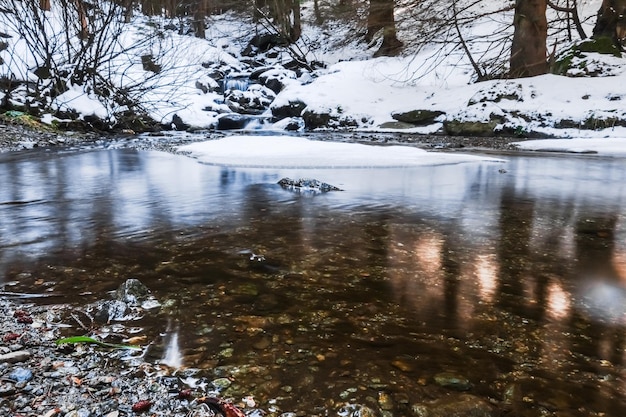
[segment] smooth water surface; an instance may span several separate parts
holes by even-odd
[[[344,404],[360,404],[391,415],[419,415],[423,403],[434,409],[444,403],[490,405],[509,415],[626,416],[624,360],[626,309],[626,160],[573,156],[505,156],[507,163],[476,163],[404,169],[233,169],[203,165],[187,157],[151,151],[116,150],[67,153],[36,152],[0,154],[0,283],[6,293],[45,295],[27,302],[67,303],[77,308],[105,298],[127,278],[139,278],[163,305],[127,326],[140,326],[144,343],[154,343],[150,356],[155,360],[173,354],[168,341],[176,339],[183,367],[201,368],[210,377],[229,376],[234,382],[224,396],[254,395],[260,407],[271,413],[294,412],[303,415],[336,413]],[[316,195],[283,190],[276,182],[283,177],[315,177],[345,190]],[[75,333],[83,330],[68,319]]]

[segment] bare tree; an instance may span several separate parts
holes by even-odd
[[[547,19],[546,15],[547,5],[547,0],[516,0],[514,20],[514,33],[511,47],[510,66],[510,75],[514,77],[522,77],[533,76],[546,73],[548,69],[546,39],[547,41]]]
[[[122,44],[123,35],[129,27],[124,23],[128,14],[122,5],[110,2],[83,4],[81,0],[51,0],[51,11],[42,11],[39,0],[0,0],[0,24],[10,28],[26,46],[27,54],[12,54],[12,68],[17,78],[27,89],[27,107],[31,109],[44,109],[53,113],[60,111],[74,111],[68,100],[74,99],[77,95],[64,96],[64,92],[82,90],[83,94],[100,101],[107,114],[101,121],[99,127],[114,126],[124,119],[128,121],[144,117],[150,104],[144,95],[160,83],[166,74],[184,70],[177,61],[161,62],[173,46],[167,43],[169,38],[157,28],[146,26],[142,38],[131,44]],[[132,0],[123,0],[130,4]],[[137,70],[143,68],[143,72]]]
[[[286,41],[291,43],[295,42],[300,38],[302,31],[301,14],[299,0],[255,0],[255,20],[263,18],[268,21],[277,31],[280,36]]]

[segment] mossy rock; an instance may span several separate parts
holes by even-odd
[[[444,129],[446,134],[453,136],[487,137],[494,136],[494,131],[499,122],[492,120],[488,122],[466,121],[451,120],[444,122]]]
[[[42,132],[51,132],[55,130],[51,127],[43,123],[35,116],[26,113],[21,111],[14,110],[10,110],[0,115],[0,119],[10,123],[25,126],[34,130]]]
[[[587,68],[589,64],[587,54],[592,53],[596,53],[614,56],[618,58],[622,57],[621,50],[613,43],[612,39],[605,37],[586,39],[575,44],[558,55],[551,67],[551,72],[558,75],[572,75],[572,71],[578,74],[591,76],[598,75],[597,70],[589,71]]]
[[[608,37],[601,37],[597,38],[592,38],[584,40],[576,45],[580,52],[592,52],[611,55],[621,58],[621,53],[620,49],[616,46],[612,39]]]

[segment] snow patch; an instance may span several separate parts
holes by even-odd
[[[237,167],[264,168],[391,168],[453,164],[469,162],[505,162],[500,159],[475,155],[438,153],[406,146],[386,146],[318,141],[292,136],[233,136],[220,139],[190,144],[178,147],[179,152],[186,153],[204,163],[214,165]]]

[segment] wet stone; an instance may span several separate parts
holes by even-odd
[[[459,391],[466,391],[471,389],[472,385],[468,379],[461,375],[455,373],[449,372],[443,372],[435,375],[434,379],[437,385],[454,390]]]
[[[394,404],[393,400],[389,394],[385,392],[379,392],[378,397],[378,401],[379,407],[383,410],[393,410],[394,408]]]
[[[217,389],[218,391],[222,391],[230,387],[232,383],[232,381],[228,378],[218,378],[212,381],[211,380],[211,385]]]
[[[337,187],[324,182],[322,182],[316,179],[307,179],[305,178],[294,180],[290,178],[282,178],[278,183],[282,188],[299,193],[315,194],[316,193],[323,193],[331,191],[343,191]]]
[[[462,394],[457,396],[444,397],[433,402],[416,404],[411,407],[414,415],[418,417],[494,417],[500,414],[487,402],[478,397],[467,394]]]
[[[394,367],[404,372],[410,372],[414,370],[415,368],[415,364],[404,358],[396,358],[398,359],[394,359],[391,363]]]
[[[142,283],[139,280],[130,278],[126,280],[117,290],[115,296],[116,300],[121,301],[131,306],[138,306],[149,298],[150,292],[148,288]]]
[[[24,382],[26,382],[32,379],[33,375],[32,371],[31,370],[26,368],[18,367],[9,373],[9,378],[19,383]]]
[[[14,395],[16,392],[15,386],[13,384],[8,383],[0,385],[0,397],[4,397]]]
[[[28,360],[32,354],[28,351],[22,350],[20,351],[16,351],[0,355],[0,363],[6,362],[9,363],[13,363],[22,362]]]

